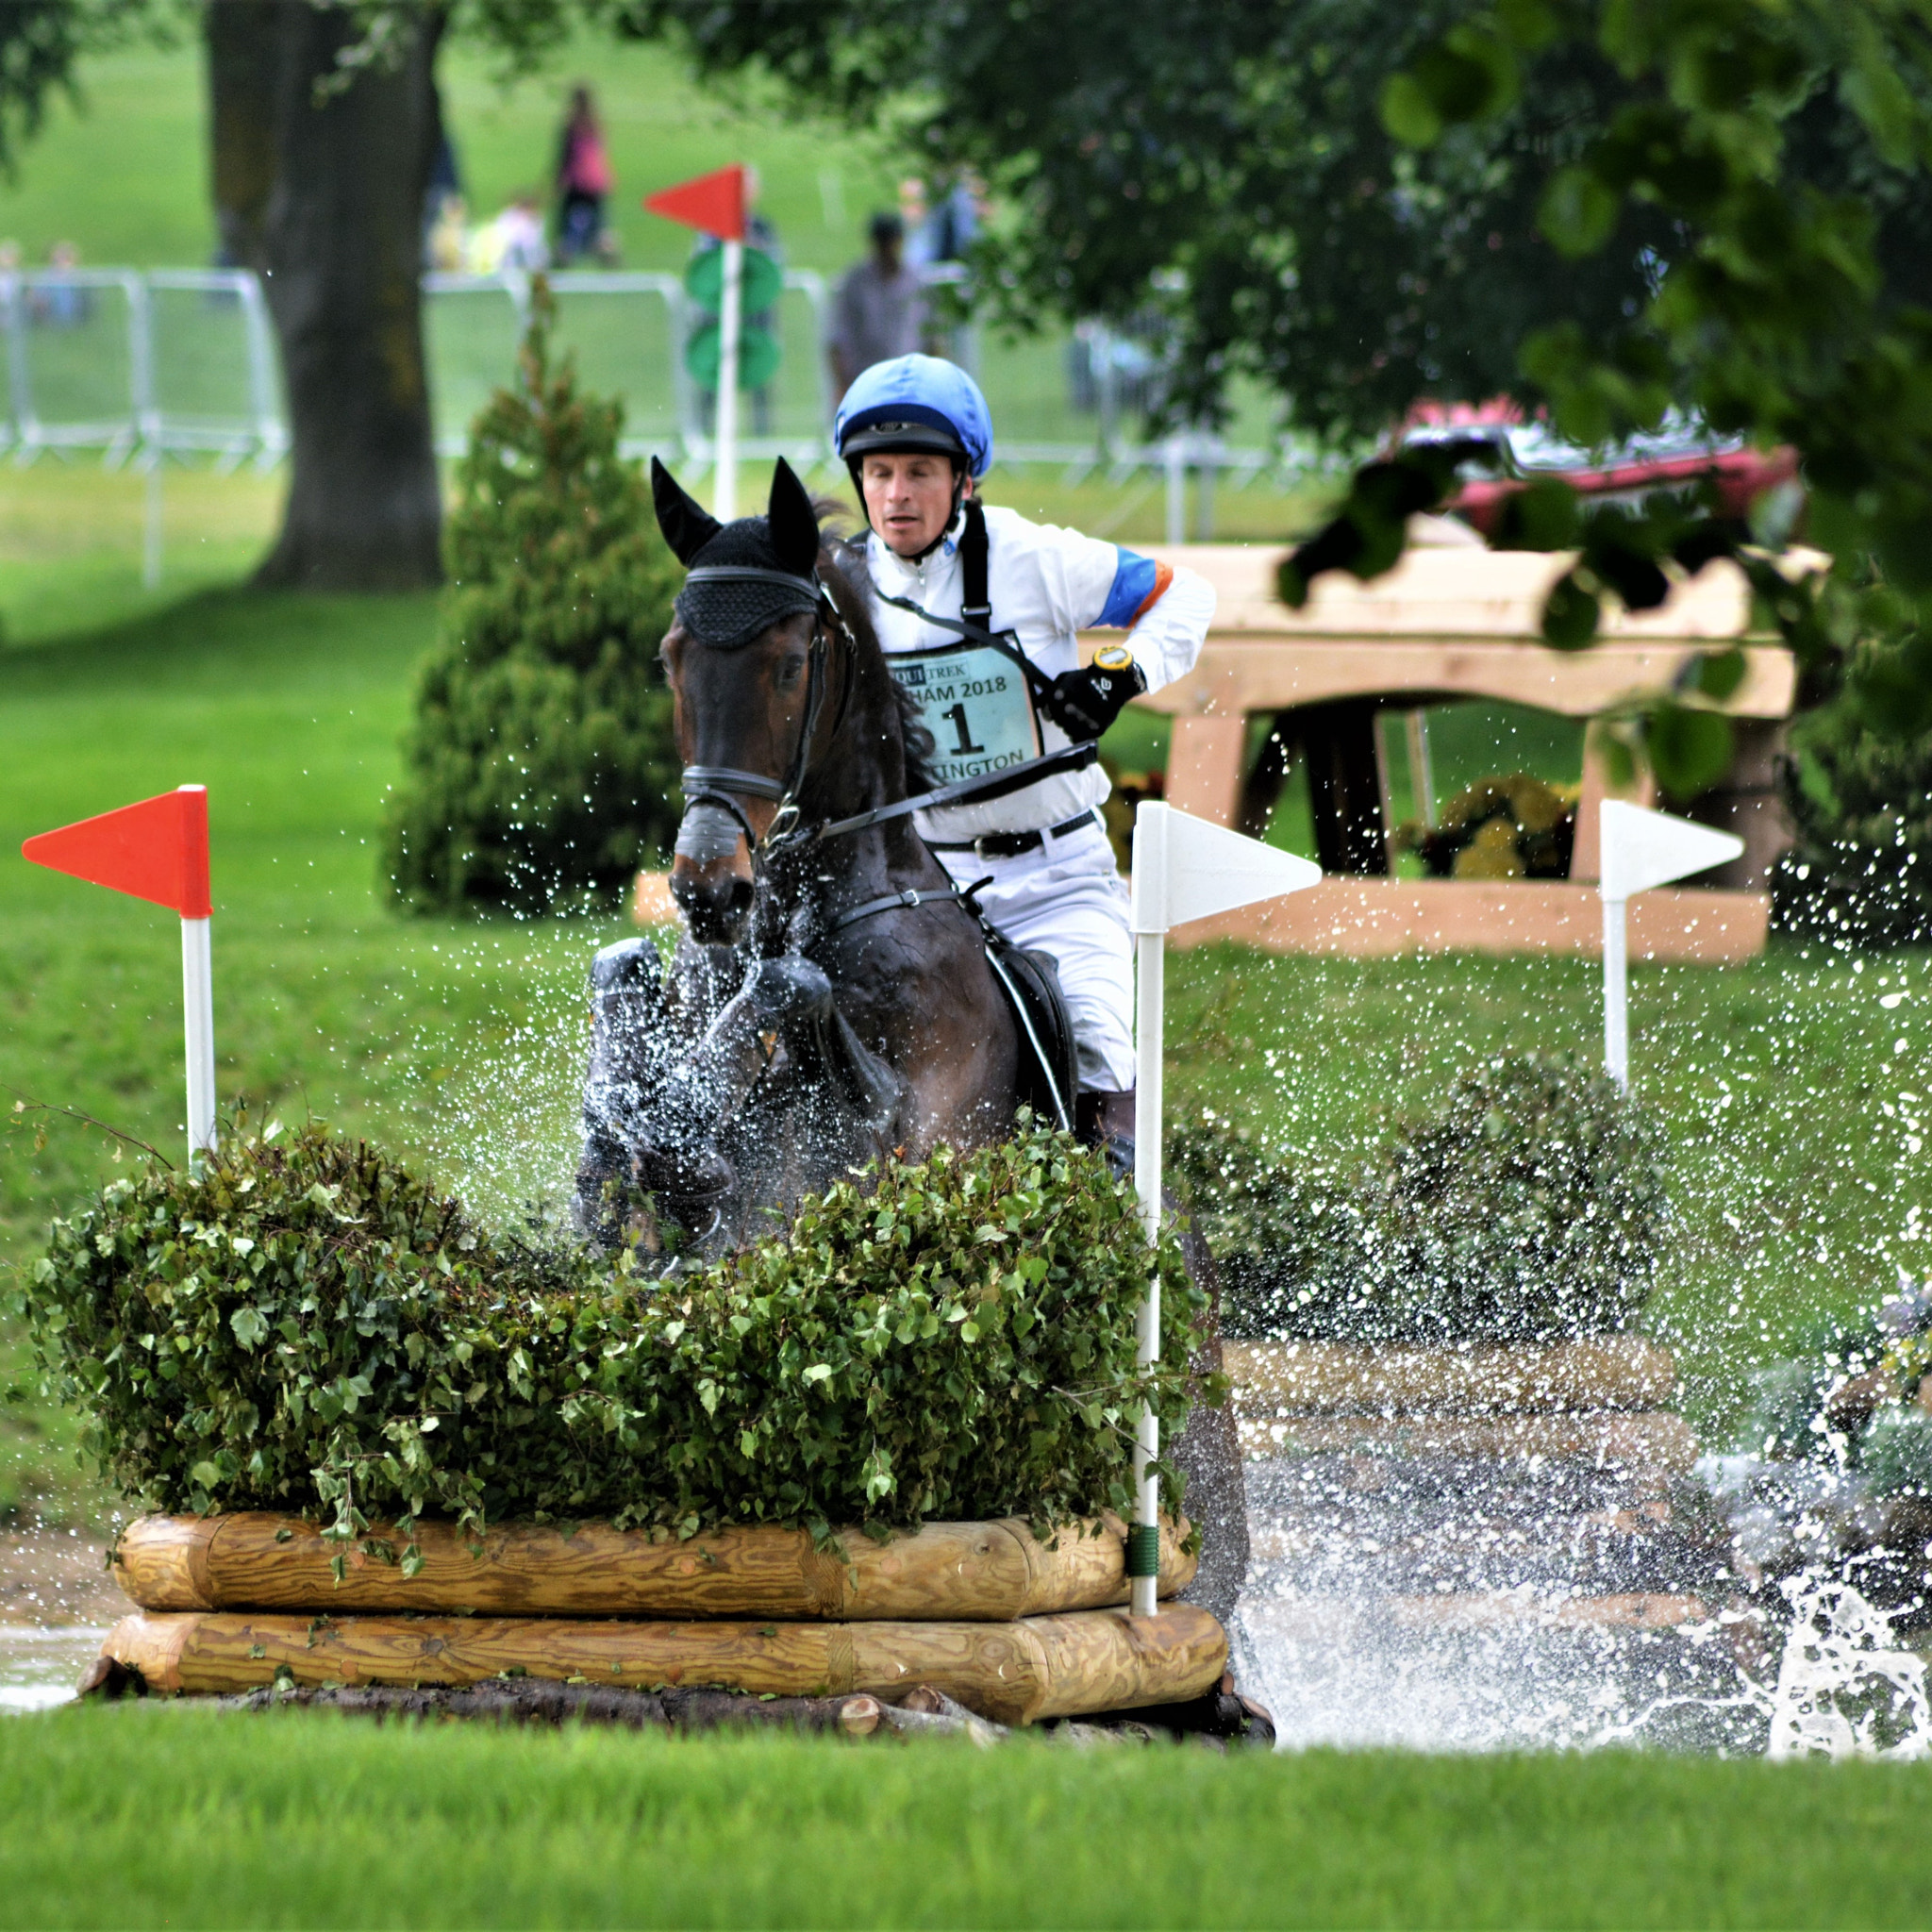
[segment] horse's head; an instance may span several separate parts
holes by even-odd
[[[743,935],[755,891],[751,845],[768,834],[782,803],[795,804],[825,706],[826,666],[812,661],[824,594],[818,583],[819,531],[816,512],[802,484],[781,458],[776,466],[766,516],[720,525],[654,459],[653,489],[658,521],[673,552],[691,569],[660,654],[675,698],[676,739],[685,768],[686,808],[675,847],[670,888],[699,943],[737,942]]]

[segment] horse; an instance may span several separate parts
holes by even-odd
[[[604,948],[591,968],[592,1030],[577,1187],[578,1216],[593,1238],[610,1243],[625,1233],[705,1256],[741,1246],[787,1216],[801,1198],[885,1158],[920,1160],[943,1141],[963,1152],[1010,1135],[1023,1105],[1069,1120],[1072,1052],[1046,1037],[1058,993],[1048,960],[1011,958],[914,830],[909,801],[930,790],[932,741],[891,672],[869,618],[862,554],[823,540],[817,506],[780,458],[764,516],[720,525],[654,461],[654,502],[670,548],[691,572],[662,650],[687,798],[669,884],[686,925],[667,969],[646,937]],[[1173,1456],[1191,1475],[1218,1572],[1244,1573],[1247,1531],[1231,1417],[1200,1409]],[[1031,1008],[1008,991],[1017,974],[1032,972],[1041,999]],[[1199,1366],[1219,1369],[1218,1341]],[[1196,1272],[1212,1264],[1190,1242]]]

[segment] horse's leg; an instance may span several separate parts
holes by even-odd
[[[575,1179],[574,1214],[585,1235],[600,1245],[612,1245],[621,1236],[632,1163],[631,1147],[643,1111],[664,1006],[663,977],[657,949],[648,938],[639,937],[608,946],[597,953],[591,966],[591,1039],[582,1101],[583,1143]]]
[[[1184,1508],[1202,1537],[1197,1574],[1182,1598],[1206,1607],[1224,1624],[1229,1620],[1245,1581],[1250,1551],[1244,1474],[1232,1400],[1216,1408],[1196,1403],[1165,1457],[1186,1479]],[[1221,1297],[1217,1270],[1207,1245],[1191,1227],[1181,1234],[1181,1245],[1190,1274],[1211,1297],[1208,1327],[1189,1364],[1196,1378],[1223,1372],[1223,1352],[1218,1323]]]

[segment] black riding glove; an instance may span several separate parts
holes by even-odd
[[[1051,717],[1076,743],[1096,740],[1109,727],[1126,703],[1148,688],[1141,667],[1130,660],[1122,668],[1102,668],[1098,663],[1065,673],[1053,679],[1050,690],[1041,700]]]

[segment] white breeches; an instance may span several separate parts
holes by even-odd
[[[1134,1087],[1133,1012],[1133,957],[1127,888],[1116,871],[1112,847],[1097,823],[1015,858],[981,858],[970,850],[937,853],[956,883],[966,885],[992,876],[976,897],[991,922],[1021,947],[1045,953],[1055,960],[1075,1038],[1079,1082],[1083,1091],[1124,1091]]]

